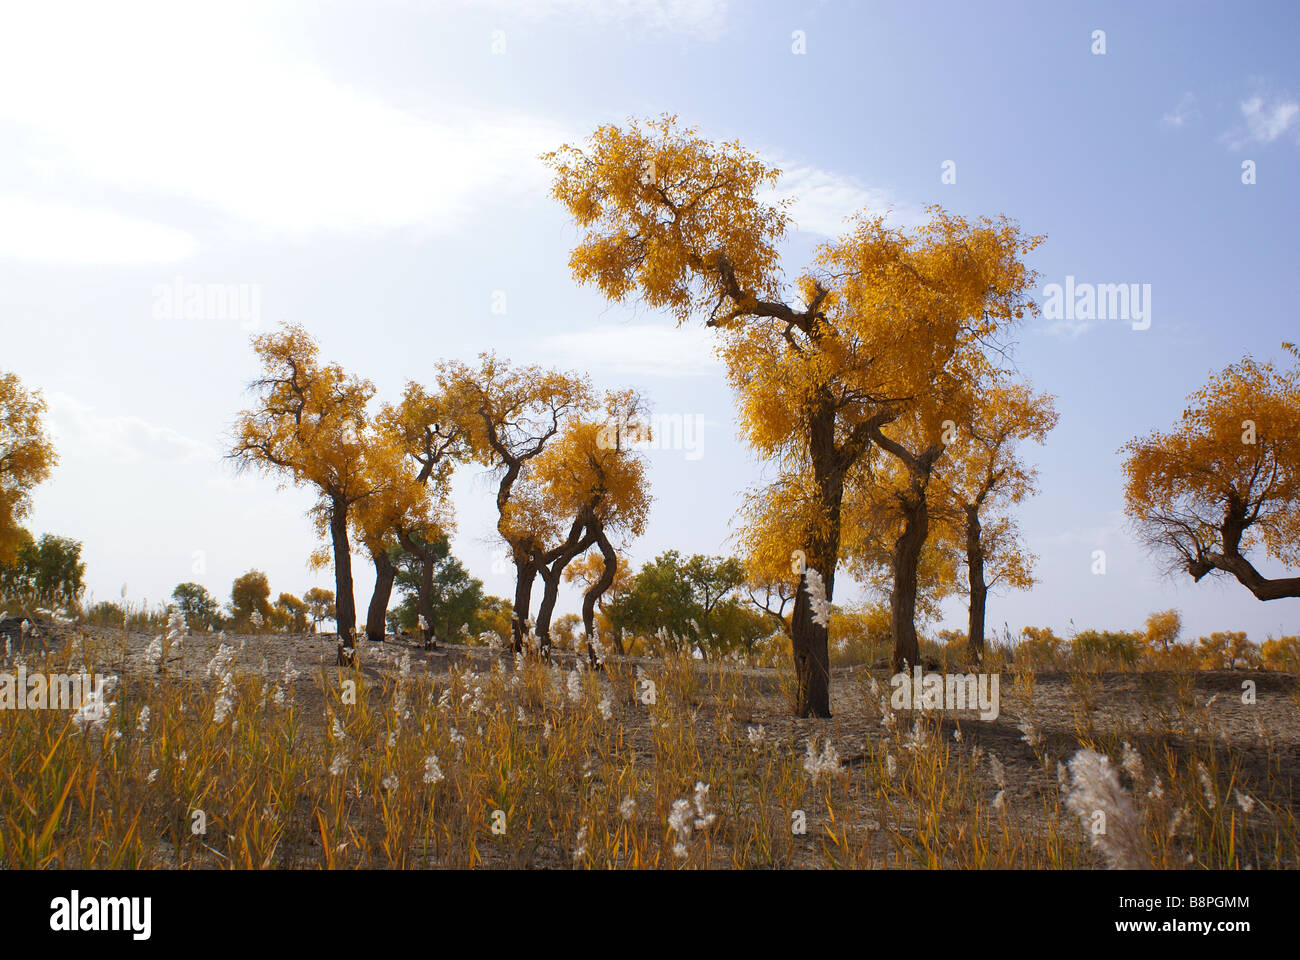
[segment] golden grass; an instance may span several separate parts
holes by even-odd
[[[1056,766],[1084,746],[1106,754],[1119,766],[1131,741],[1143,759],[1124,778],[1140,810],[1151,862],[1162,868],[1296,866],[1297,836],[1282,746],[1267,742],[1266,777],[1251,784],[1217,736],[1213,719],[1195,697],[1176,697],[1142,729],[1101,730],[1093,719],[1103,680],[1095,670],[1077,669],[1074,730],[1058,731],[1009,767],[1002,785],[985,745],[980,722],[881,709],[888,687],[859,674],[857,722],[788,720],[779,702],[793,688],[789,672],[740,671],[675,657],[639,666],[622,661],[579,673],[533,660],[430,676],[395,655],[371,656],[356,669],[318,668],[295,683],[281,684],[282,663],[266,666],[241,653],[231,667],[232,704],[221,722],[214,722],[221,685],[192,660],[157,676],[124,675],[102,728],[82,733],[65,710],[0,710],[0,865],[7,868],[560,867],[615,868],[1068,868],[1104,866],[1078,817],[1066,808]],[[56,673],[127,661],[120,644],[87,638],[70,646],[76,660],[28,662],[28,669]],[[1004,677],[1022,717],[1035,720],[1037,687],[1032,665]],[[804,768],[810,737],[817,754],[830,739],[842,763],[815,776]]]

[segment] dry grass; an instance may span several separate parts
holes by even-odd
[[[741,867],[1081,868],[1108,863],[1066,801],[1058,766],[1085,747],[1109,755],[1138,811],[1145,855],[1154,867],[1263,868],[1297,866],[1295,677],[1251,672],[1261,689],[1257,705],[1238,704],[1242,674],[1077,670],[1037,674],[1026,663],[1003,672],[1002,715],[997,719],[891,711],[884,671],[840,670],[833,679],[836,718],[819,721],[789,718],[790,671],[705,665],[686,659],[612,659],[598,672],[533,661],[517,664],[484,648],[450,648],[434,655],[388,645],[366,648],[356,670],[324,665],[326,646],[311,638],[230,640],[233,659],[208,671],[217,639],[185,637],[159,668],[145,662],[146,635],[73,631],[50,655],[27,658],[28,671],[114,673],[121,677],[107,723],[82,732],[68,711],[0,710],[0,866],[9,868],[560,867],[622,868]],[[284,683],[285,655],[294,655],[301,676]],[[1211,703],[1206,684],[1224,689]]]

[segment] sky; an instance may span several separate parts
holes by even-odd
[[[573,281],[566,262],[579,233],[553,198],[540,154],[610,123],[670,113],[711,139],[739,140],[784,171],[774,198],[790,198],[797,227],[782,249],[789,276],[864,208],[909,226],[933,203],[965,216],[1006,214],[1046,240],[1031,256],[1044,298],[1051,284],[1138,284],[1144,317],[1035,316],[1017,335],[1016,369],[1055,398],[1061,421],[1044,446],[1024,451],[1039,468],[1039,494],[1018,514],[1039,585],[989,599],[989,628],[1137,629],[1152,610],[1180,609],[1186,637],[1239,628],[1255,639],[1300,631],[1300,599],[1259,602],[1237,583],[1170,576],[1135,543],[1122,511],[1121,446],[1133,436],[1173,425],[1188,394],[1242,355],[1281,359],[1280,342],[1297,338],[1296,267],[1300,260],[1300,7],[1293,3],[775,3],[732,0],[487,0],[483,2],[3,4],[0,14],[0,365],[44,393],[61,463],[35,494],[29,528],[81,540],[90,598],[159,603],[179,581],[197,581],[227,599],[232,579],[252,567],[267,572],[273,593],[333,585],[329,573],[309,570],[311,493],[237,471],[223,455],[257,369],[249,337],[288,321],[308,328],[326,357],[375,382],[380,398],[396,399],[407,380],[430,382],[438,359],[471,360],[481,352],[588,373],[598,388],[637,387],[658,415],[690,426],[676,448],[647,451],[654,502],[647,531],[628,548],[634,566],[670,548],[685,554],[733,552],[733,519],[743,493],[769,475],[737,437],[735,406],[707,332],[632,303],[612,304]],[[455,552],[492,594],[512,594],[487,476],[465,467],[454,481]],[[357,557],[357,603],[364,610],[373,577]],[[964,626],[964,606],[952,600],[943,626]],[[866,596],[842,575],[836,600]],[[1095,550],[1105,551],[1105,574],[1093,573]]]

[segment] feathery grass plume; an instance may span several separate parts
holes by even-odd
[[[696,818],[694,822],[694,827],[697,831],[706,829],[712,826],[716,819],[716,814],[708,810],[708,797],[709,785],[702,782],[697,781],[692,799],[692,803],[696,813]]]
[[[895,775],[897,771],[897,762],[893,756],[889,754],[886,754],[885,761],[885,771],[888,778],[892,779]]]
[[[1144,766],[1140,755],[1127,740],[1122,743],[1122,756],[1121,765],[1129,774],[1135,783],[1144,781]]]
[[[1088,749],[1082,749],[1068,763],[1074,787],[1066,798],[1066,806],[1077,814],[1088,831],[1093,846],[1101,850],[1113,869],[1142,869],[1151,867],[1150,858],[1143,832],[1141,815],[1130,797],[1120,784],[1117,772],[1107,756]],[[1101,829],[1093,829],[1096,812],[1101,812],[1104,818]]]
[[[1030,720],[1026,720],[1018,725],[1018,729],[1023,733],[1021,740],[1029,745],[1031,748],[1036,750],[1043,745],[1044,739],[1040,730]]]
[[[1206,804],[1207,808],[1213,810],[1216,805],[1216,793],[1214,783],[1208,769],[1203,762],[1197,760],[1197,773]]]
[[[1003,765],[996,756],[990,753],[989,758],[990,769],[995,782],[999,788],[1005,789],[1007,785],[1006,780],[1005,769]]]
[[[904,743],[904,748],[913,751],[924,749],[929,744],[929,735],[927,730],[922,727],[919,719],[916,719]]]
[[[824,580],[819,572],[810,566],[804,570],[807,591],[814,622],[823,627],[828,627],[831,614],[832,604],[827,600]]]
[[[623,820],[630,821],[635,817],[637,806],[635,799],[630,796],[626,796],[619,805],[619,813]]]
[[[432,754],[425,758],[424,767],[423,782],[427,784],[437,784],[446,778],[442,771],[439,764],[439,760],[436,755]]]
[[[761,724],[756,727],[752,726],[746,727],[746,733],[748,741],[754,751],[757,752],[761,747],[763,743],[765,734],[765,728]]]
[[[837,775],[845,772],[842,766],[837,750],[828,737],[819,756],[816,751],[815,737],[810,737],[806,745],[807,752],[804,761],[803,768],[815,781],[822,775]]]
[[[235,689],[232,673],[227,673],[222,676],[218,696],[214,704],[213,723],[218,726],[224,722],[234,706]]]
[[[108,693],[116,684],[118,679],[115,675],[104,678],[87,693],[78,709],[72,716],[72,721],[80,733],[100,733],[108,723],[114,705],[106,699]]]
[[[692,806],[689,800],[683,799],[678,799],[673,802],[668,819],[668,825],[677,837],[672,850],[675,857],[684,858],[690,853],[687,844],[691,836]]]
[[[588,827],[584,823],[580,828],[575,839],[575,843],[572,858],[575,865],[581,862],[586,855],[587,851]]]
[[[1239,790],[1235,790],[1234,793],[1236,801],[1243,813],[1248,816],[1253,810],[1256,804],[1255,800],[1247,794],[1245,794]]]

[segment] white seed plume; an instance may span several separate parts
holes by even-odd
[[[218,725],[224,723],[234,705],[235,688],[232,674],[226,673],[222,678],[218,696],[214,704],[213,724]]]
[[[816,781],[821,775],[834,775],[844,773],[837,750],[828,737],[819,756],[816,751],[815,738],[810,738],[806,745],[807,752],[803,764],[805,771]]]
[[[105,678],[88,692],[79,708],[72,716],[72,722],[81,733],[98,733],[103,730],[111,716],[113,704],[106,700],[107,693],[117,684],[117,677],[111,676]]]
[[[1133,748],[1129,742],[1125,741],[1122,745],[1122,756],[1121,765],[1136,783],[1142,781],[1144,777],[1144,766],[1140,754]]]
[[[427,784],[435,784],[441,782],[445,777],[440,767],[438,756],[431,754],[425,760],[423,778],[423,782]]]
[[[1117,772],[1107,757],[1092,750],[1085,749],[1076,752],[1069,765],[1074,787],[1066,798],[1066,806],[1077,814],[1088,831],[1092,844],[1102,852],[1113,869],[1141,869],[1150,867],[1150,861],[1143,833],[1141,816],[1128,793],[1121,787]],[[1096,812],[1104,814],[1104,831],[1091,830]]]
[[[1039,729],[1030,721],[1026,720],[1017,726],[1022,732],[1021,740],[1027,743],[1031,748],[1036,749],[1044,744],[1044,739]]]
[[[575,843],[572,858],[575,864],[579,864],[586,855],[587,850],[588,828],[584,823],[580,828],[575,839]]]
[[[995,782],[999,788],[1005,789],[1007,785],[1006,783],[1005,768],[995,755],[990,754],[989,759],[990,769]]]
[[[1214,783],[1212,778],[1206,766],[1198,760],[1197,765],[1197,771],[1198,777],[1205,800],[1208,809],[1214,809],[1216,802],[1216,797]]]
[[[826,597],[825,583],[820,573],[812,567],[806,567],[804,572],[807,591],[809,598],[813,621],[820,626],[828,628],[832,605]]]

